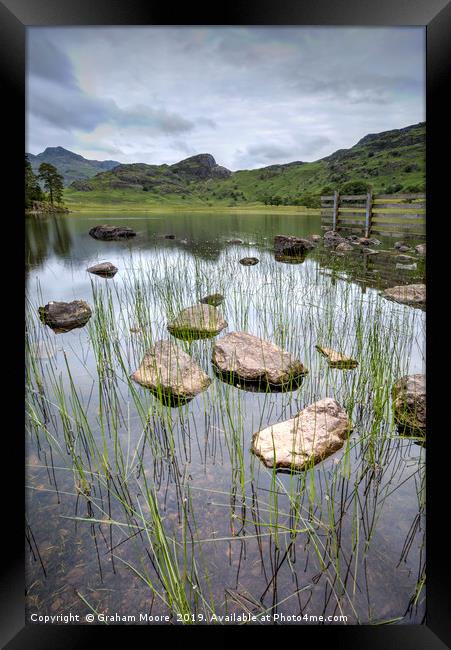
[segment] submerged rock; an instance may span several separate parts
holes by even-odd
[[[259,263],[259,259],[254,257],[245,257],[239,260],[240,264],[245,265],[243,266],[248,266],[257,265],[255,264]]]
[[[90,229],[89,232],[90,236],[96,239],[105,240],[118,240],[130,238],[136,236],[136,232],[132,229],[128,227],[123,226],[103,225],[99,225]]]
[[[214,306],[218,306],[224,302],[224,297],[223,295],[219,293],[214,293],[216,294],[210,294],[200,299],[200,303],[204,304],[208,304]]]
[[[233,332],[218,340],[213,348],[212,361],[215,370],[224,380],[234,384],[241,382],[259,387],[264,391],[268,387],[283,389],[299,383],[308,371],[301,362],[292,355],[272,343],[245,332]]]
[[[234,244],[242,244],[244,243],[242,239],[236,238],[228,240],[227,239],[227,243]]]
[[[423,284],[413,284],[409,285],[402,285],[389,288],[384,290],[383,294],[385,298],[401,303],[421,307],[425,306],[426,302],[426,286]]]
[[[327,357],[329,366],[335,368],[347,368],[349,369],[354,368],[358,365],[358,361],[341,353],[330,348],[318,345],[316,347],[320,353]]]
[[[83,327],[91,317],[92,311],[89,305],[84,300],[76,300],[69,303],[52,301],[43,307],[38,308],[41,320],[57,333],[61,333],[69,331],[76,328]]]
[[[176,238],[174,234],[167,234],[163,236],[165,237],[163,238],[170,240],[174,240]]]
[[[190,400],[210,385],[211,380],[198,364],[174,342],[166,340],[160,340],[151,349],[146,352],[140,366],[130,377],[135,381],[153,391],[163,402],[167,403]]]
[[[107,278],[111,278],[117,273],[118,269],[112,263],[108,262],[103,262],[88,268],[87,271],[92,274]]]
[[[227,326],[227,323],[218,309],[210,304],[197,304],[181,311],[174,320],[168,323],[167,328],[172,334],[180,338],[206,338],[215,336]]]
[[[279,235],[274,237],[274,249],[276,253],[286,256],[296,256],[305,255],[310,250],[314,248],[314,245],[311,240],[293,236]]]
[[[307,254],[306,253],[298,255],[287,255],[276,253],[274,257],[277,262],[288,264],[300,264],[304,262],[306,258]]]
[[[325,398],[314,403],[305,408],[293,418],[268,427],[254,434],[252,438],[252,451],[261,458],[266,466],[280,468],[302,470],[319,462],[340,449],[352,429],[352,424],[344,408],[340,406],[336,400],[329,398]]]
[[[407,375],[399,379],[393,386],[392,390],[393,406],[395,419],[402,429],[424,435],[426,428],[426,378],[424,374],[416,374],[412,375]]]

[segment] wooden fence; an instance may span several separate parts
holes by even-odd
[[[423,238],[426,234],[426,194],[387,194],[375,195],[371,193],[358,195],[341,195],[336,191],[333,196],[321,196],[321,225],[323,230],[349,231],[349,233],[368,237],[375,235],[402,238]]]

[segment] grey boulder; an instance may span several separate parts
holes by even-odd
[[[311,240],[297,237],[295,236],[279,235],[274,237],[274,252],[287,256],[291,255],[298,256],[306,253],[315,247]]]

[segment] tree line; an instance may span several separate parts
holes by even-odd
[[[52,206],[56,204],[62,205],[63,201],[63,186],[64,179],[62,175],[58,173],[58,169],[53,165],[43,162],[39,167],[38,174],[34,173],[30,162],[26,154],[25,157],[25,208],[31,208],[35,201],[50,203]]]

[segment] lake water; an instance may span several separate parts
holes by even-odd
[[[415,270],[397,269],[392,240],[383,240],[375,256],[357,250],[339,257],[319,246],[296,264],[276,260],[272,247],[274,234],[321,235],[320,217],[307,215],[217,213],[142,215],[115,212],[26,219],[27,271],[27,616],[79,614],[81,623],[89,613],[136,617],[127,622],[148,624],[153,616],[170,616],[169,624],[187,622],[188,611],[196,623],[216,623],[215,617],[258,617],[251,623],[362,624],[392,621],[397,624],[421,623],[425,610],[424,445],[417,438],[399,434],[391,409],[391,385],[403,374],[424,372],[424,311],[384,300],[380,290],[391,285],[423,281],[424,269],[420,260]],[[213,379],[209,388],[185,405],[173,409],[129,379],[153,341],[171,338],[165,327],[169,319],[207,294],[218,292],[226,297],[221,309],[229,325],[222,333],[244,330],[271,341],[298,356],[309,371],[298,389],[279,393],[250,391],[221,381],[210,367],[214,339],[178,342]],[[271,472],[249,449],[254,431],[288,418],[315,401],[327,396],[335,398],[350,414],[354,430],[342,449],[307,471],[295,473]],[[58,335],[40,322],[37,309],[52,300],[68,301],[86,299],[94,313],[87,326]],[[124,224],[138,231],[136,239],[107,243],[90,238],[88,230],[101,223]],[[357,357],[359,364],[354,370],[330,369],[315,347],[318,342]],[[92,276],[85,269],[100,261],[110,261],[119,269],[113,280]],[[247,268],[238,263],[243,256],[258,257],[259,264]]]

